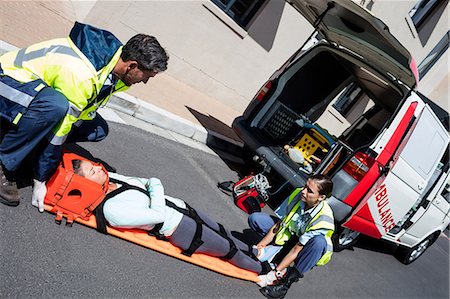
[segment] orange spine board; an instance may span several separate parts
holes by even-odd
[[[258,282],[259,280],[256,273],[242,269],[231,264],[216,257],[209,256],[204,254],[199,254],[195,253],[190,257],[181,254],[181,249],[166,241],[158,240],[154,237],[148,235],[146,231],[137,229],[122,229],[107,227],[108,234],[134,243],[142,246],[165,254],[185,261],[227,276],[249,281]],[[80,218],[74,220],[75,221],[89,227],[96,229],[96,223],[95,216],[91,215],[86,221]],[[45,205],[46,211],[53,213],[51,205]]]

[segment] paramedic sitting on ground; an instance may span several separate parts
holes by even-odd
[[[154,36],[138,34],[131,38],[125,46],[110,32],[76,22],[68,37],[51,40],[32,45],[27,48],[7,53],[0,57],[0,119],[8,123],[8,130],[2,125],[3,139],[0,144],[0,202],[12,206],[18,206],[20,199],[14,175],[26,157],[33,151],[36,155],[34,163],[34,181],[32,202],[42,213],[44,209],[43,203],[46,192],[45,182],[55,171],[61,156],[62,146],[65,142],[90,141],[100,141],[108,135],[108,123],[95,111],[100,107],[105,105],[112,93],[125,90],[132,85],[140,82],[147,83],[148,79],[167,69],[168,56]]]
[[[110,181],[106,182],[107,176],[100,166],[94,165],[88,161],[72,160],[73,168],[75,173],[101,185],[109,183],[106,199],[103,208],[104,217],[111,227],[128,228],[137,228],[150,231],[150,234],[162,237],[174,245],[184,250],[184,254],[189,255],[195,252],[222,258],[236,266],[257,273],[266,273],[271,270],[269,263],[260,261],[249,256],[256,254],[257,250],[253,249],[253,254],[247,251],[252,247],[234,238],[219,224],[213,221],[204,213],[192,209],[182,200],[170,197],[164,194],[164,189],[159,179],[155,178],[147,179],[123,176],[115,173],[109,173]],[[192,219],[198,215],[201,222]],[[191,212],[187,215],[183,214],[183,210]],[[199,234],[198,238],[194,237]]]
[[[303,189],[298,188],[290,195],[288,205],[290,209],[283,218],[275,223],[274,219],[270,215],[259,213],[249,217],[249,222],[252,228],[260,228],[266,224],[272,222],[272,226],[264,237],[256,246],[260,251],[258,258],[262,261],[271,260],[287,241],[291,238],[296,238],[294,247],[285,255],[275,269],[267,274],[259,276],[261,282],[257,283],[262,287],[261,291],[267,298],[283,298],[290,286],[300,278],[315,265],[324,265],[329,259],[332,253],[331,236],[334,230],[334,220],[332,210],[324,200],[332,194],[333,182],[325,175],[317,174],[309,177]],[[294,267],[288,267],[292,262],[296,263]]]

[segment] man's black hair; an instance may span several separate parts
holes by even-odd
[[[165,50],[161,46],[155,37],[144,34],[137,34],[130,39],[125,45],[122,50],[121,57],[123,61],[128,61],[133,60],[137,62],[140,69],[145,70],[157,72],[161,72],[167,69],[168,56]]]

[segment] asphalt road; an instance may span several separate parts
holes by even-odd
[[[54,223],[54,216],[48,213],[40,214],[31,204],[31,188],[21,189],[22,203],[14,209],[0,204],[0,245],[1,253],[0,274],[0,298],[129,298],[262,298],[255,283],[230,278],[133,244],[111,236],[102,235],[89,228],[76,224],[72,227],[59,226]],[[228,197],[216,188],[217,182],[237,179],[236,174],[228,168],[220,158],[130,126],[111,123],[110,137],[98,144],[81,143],[81,146],[94,156],[107,162],[123,174],[145,177],[160,177],[167,194],[184,199],[194,207],[202,209],[229,229],[241,233],[247,231],[246,214],[237,208]],[[416,262],[408,266],[403,265],[392,256],[394,248],[384,242],[363,238],[353,249],[334,254],[332,260],[327,266],[314,269],[288,291],[289,298],[449,298],[449,238],[444,235]]]

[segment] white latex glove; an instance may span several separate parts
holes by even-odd
[[[257,281],[258,286],[263,287],[267,287],[265,286],[271,285],[278,279],[276,275],[276,271],[274,270],[273,270],[264,275],[260,275],[257,277],[261,280],[258,282]]]
[[[32,197],[32,205],[38,208],[40,213],[44,211],[44,200],[47,190],[45,183],[34,179],[34,183]]]
[[[286,273],[287,272],[287,268],[285,268],[285,269],[281,271],[273,270],[268,273],[264,275],[260,275],[257,277],[261,280],[260,281],[256,283],[261,287],[265,287],[269,285],[273,285],[276,281],[282,279]]]

